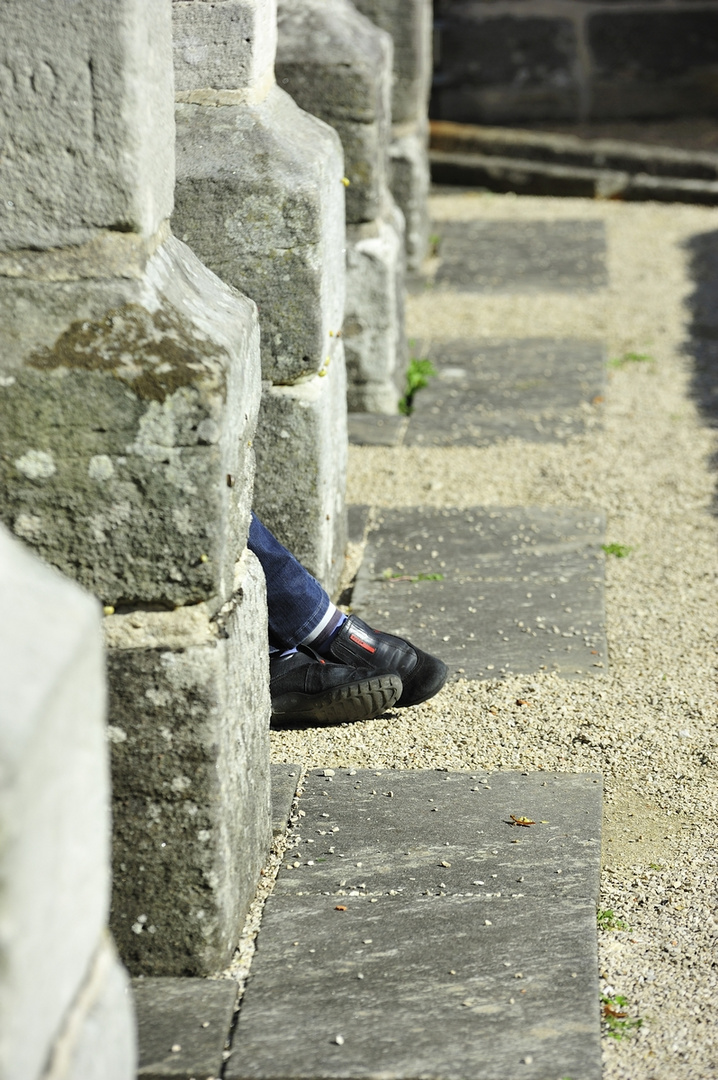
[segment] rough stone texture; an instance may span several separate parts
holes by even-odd
[[[278,0],[278,42],[276,66],[277,81],[303,109],[319,117],[335,128],[341,139],[345,158],[345,173],[350,182],[346,195],[347,222],[352,223],[371,220],[380,214],[387,180],[387,149],[390,136],[391,110],[392,39],[358,13],[349,0]]]
[[[269,386],[263,393],[256,438],[257,472],[254,507],[262,521],[331,593],[337,585],[343,562],[346,539],[346,513],[344,505],[347,458],[346,369],[341,339],[335,338],[321,374],[292,386]]]
[[[600,776],[509,772],[490,776],[464,772],[338,769],[332,777],[310,772],[302,798],[302,834],[317,841],[308,849],[298,836],[269,898],[225,1076],[228,1080],[343,1077],[516,1079],[543,1080],[548,1076],[601,1080],[601,1062],[596,913],[600,869],[601,789]],[[524,828],[513,825],[511,814],[536,822]]]
[[[223,0],[218,4],[200,0],[172,0],[172,25],[176,93],[187,96],[207,88],[252,91],[261,95],[273,81],[273,65],[277,39],[276,18],[276,0]]]
[[[536,442],[564,440],[583,433],[598,422],[606,383],[606,357],[604,347],[595,342],[525,338],[521,339],[456,340],[449,342],[432,342],[427,349],[420,346],[417,351],[434,363],[437,376],[415,395],[405,445],[442,446],[482,446],[511,437]]]
[[[175,644],[175,620],[184,613],[153,613],[153,636],[148,635],[147,612],[133,631],[131,615],[117,628],[115,616],[106,620],[112,646],[108,658],[114,806],[112,927],[123,959],[133,974],[200,975],[222,968],[231,956],[271,839],[269,768],[269,701],[266,651],[256,645],[267,624],[264,580],[256,558],[246,551],[237,567],[233,595],[214,621],[198,628],[194,637],[183,627],[180,647]]]
[[[578,115],[581,105],[578,56],[578,32],[570,11],[561,16],[532,14],[517,12],[515,7],[497,11],[496,4],[472,3],[446,12],[441,20],[431,115],[443,119],[481,123],[507,123],[516,118],[571,118]]]
[[[347,231],[347,299],[343,332],[346,358],[348,390],[347,400],[349,411],[394,414],[404,387],[407,353],[404,318],[405,260],[403,215],[391,199],[382,217],[366,224],[350,226]]]
[[[218,980],[166,978],[133,979],[132,988],[137,1013],[139,1052],[138,1080],[186,1080],[190,1078],[220,1077],[224,1064],[223,1053],[232,1022],[238,987],[233,980]]]
[[[409,270],[417,270],[426,256],[429,233],[428,209],[429,171],[427,148],[427,113],[432,71],[432,6],[430,0],[357,0],[356,5],[362,13],[391,35],[393,42],[393,81],[391,107],[393,128],[389,170],[391,191],[406,219],[406,243],[407,263]]]
[[[408,128],[395,128],[389,152],[390,187],[393,196],[405,216],[407,266],[409,270],[417,271],[427,253],[430,228],[428,205],[430,179],[427,123],[424,119]]]
[[[609,10],[593,13],[587,22],[587,38],[593,61],[591,76],[592,115],[596,117],[651,116],[718,112],[718,10],[671,11],[641,10],[631,11]]]
[[[344,303],[344,198],[342,153],[338,136],[328,126],[301,111],[288,95],[275,87],[260,105],[209,107],[187,104],[177,105],[177,186],[173,227],[207,265],[224,280],[251,296],[259,304],[263,377],[287,384],[319,370],[325,360],[331,335],[341,328]]]
[[[605,231],[602,221],[558,220],[553,222],[533,221],[502,221],[442,222],[439,228],[439,254],[441,262],[435,278],[438,287],[455,291],[486,293],[506,292],[510,294],[590,291],[607,285]]]
[[[572,0],[553,0],[549,3],[516,3],[511,0],[435,0],[435,71],[431,113],[436,118],[473,123],[507,123],[537,120],[588,120],[717,115],[718,111],[718,11],[714,0],[690,3],[637,0],[630,4],[607,0],[579,4]]]
[[[358,573],[352,600],[353,610],[368,623],[409,638],[426,651],[440,655],[454,675],[488,679],[502,674],[552,670],[569,679],[602,673],[607,665],[603,587],[604,573],[603,541],[605,524],[602,513],[588,509],[524,509],[479,507],[468,510],[407,509],[382,511],[377,527],[369,533],[364,559]]]
[[[105,697],[99,611],[96,602],[54,571],[38,562],[4,531],[0,530],[0,799],[0,1074],[3,1080],[20,1077],[32,1080],[40,1074],[52,1043],[86,973],[105,925],[109,888],[108,858],[109,798],[104,718]]]
[[[87,977],[65,1019],[63,1029],[55,1044],[48,1069],[43,1074],[43,1080],[135,1080],[137,1063],[136,1026],[127,973],[117,959],[116,951],[108,935],[101,943]]]
[[[355,6],[366,16],[392,36],[394,44],[392,107],[392,119],[395,124],[400,123],[421,121],[425,120],[432,73],[432,0],[356,0]]]
[[[39,553],[111,605],[157,603],[169,606],[229,595],[234,565],[247,533],[253,464],[251,444],[259,397],[257,317],[253,305],[210,274],[181,242],[171,238],[152,256],[141,279],[48,283],[0,277],[0,305],[6,330],[0,387],[1,518]]]
[[[292,805],[302,770],[300,765],[272,764],[270,768],[272,817],[272,829],[275,836],[286,832]]]
[[[86,242],[98,228],[152,235],[171,212],[174,175],[172,122],[170,5],[127,0],[98,5],[91,0],[81,0],[69,5],[63,0],[48,0],[30,14],[26,0],[5,0],[0,15],[0,71],[2,75],[2,122],[5,135],[0,170],[0,250],[58,247]]]

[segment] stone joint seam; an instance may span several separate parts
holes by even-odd
[[[151,258],[157,250],[171,235],[169,220],[165,220],[151,237],[143,238],[139,234],[102,231],[95,237],[82,245],[41,250],[21,249],[0,254],[0,277],[52,282],[76,281],[91,279],[141,279]]]

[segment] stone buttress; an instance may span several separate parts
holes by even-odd
[[[275,84],[276,16],[275,0],[224,0],[220,5],[199,0],[172,0],[177,130],[177,174],[173,228],[211,269],[256,300],[260,317],[263,392],[256,438],[257,472],[254,505],[263,521],[331,591],[339,579],[346,539],[344,498],[347,448],[345,363],[341,335],[345,295],[343,159],[339,139],[329,127],[304,112]]]
[[[393,130],[390,151],[390,183],[392,192],[406,219],[407,264],[410,270],[418,270],[427,253],[429,236],[428,195],[430,180],[428,154],[428,108],[432,74],[432,0],[355,0],[356,8],[392,36],[394,44],[392,107]]]
[[[404,219],[389,191],[389,147],[391,131],[392,42],[390,36],[365,19],[348,0],[279,0],[279,32],[276,68],[278,82],[302,107],[333,126],[342,140],[348,185],[346,196],[347,230],[347,296],[343,332],[347,364],[349,412],[395,413],[404,385],[406,346],[404,327]]]
[[[135,1080],[135,1027],[128,980],[106,929],[110,896],[110,797],[106,726],[106,693],[100,607],[94,599],[26,551],[0,525],[0,903],[0,1077],[4,1080],[93,1080]]]
[[[0,210],[0,518],[42,557],[96,595],[105,607],[109,681],[109,732],[112,750],[114,874],[111,925],[122,958],[135,974],[204,974],[230,959],[270,841],[266,605],[262,572],[246,548],[254,466],[252,445],[260,398],[257,312],[252,302],[216,278],[169,230],[174,184],[174,112],[170,1],[117,0],[112,3],[7,0],[0,11],[5,139]]]

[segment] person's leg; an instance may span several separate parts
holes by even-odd
[[[302,644],[310,646],[318,651],[345,620],[320,584],[274,536],[253,513],[249,530],[248,547],[257,556],[266,577],[270,644],[273,650],[284,651]]]

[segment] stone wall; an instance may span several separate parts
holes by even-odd
[[[432,0],[355,0],[356,7],[377,25],[391,35],[394,45],[391,107],[392,117],[392,138],[390,148],[390,185],[393,196],[405,217],[407,264],[410,270],[418,270],[427,253],[429,232],[428,205],[429,178],[427,113],[432,73]]]
[[[0,10],[0,42],[6,123],[2,209],[0,245],[0,519],[41,556],[93,592],[106,608],[112,749],[115,865],[111,925],[123,958],[134,973],[205,973],[230,958],[270,840],[266,620],[263,578],[245,547],[252,496],[253,441],[260,400],[259,332],[255,305],[216,277],[168,229],[175,179],[170,1],[118,0],[98,6],[90,0],[44,0],[30,19],[26,0],[7,0]]]
[[[264,578],[246,543],[252,500],[270,525],[331,589],[345,554],[346,389],[343,328],[346,257],[343,150],[333,128],[304,112],[274,82],[276,12],[273,0],[112,0],[6,0],[0,7],[0,63],[4,140],[0,176],[0,521],[51,567],[44,566],[0,529],[0,1080],[128,1080],[134,1068],[134,1032],[124,973],[106,929],[108,920],[123,962],[136,974],[199,975],[217,972],[231,956],[270,841],[267,624]],[[381,176],[374,218],[357,220],[356,256],[398,267],[398,223]],[[384,155],[388,137],[389,37],[366,23],[384,58],[380,86]],[[404,298],[397,273],[383,289],[395,314]],[[112,883],[108,877],[110,777],[112,806]],[[195,251],[169,229],[173,220]]]
[[[263,391],[256,440],[258,465],[254,504],[262,520],[331,591],[339,580],[346,539],[344,497],[347,442],[344,355],[340,334],[345,301],[343,160],[340,142],[333,130],[302,110],[275,84],[274,67],[277,33],[275,0],[229,0],[217,5],[202,0],[173,0],[174,61],[176,74],[177,178],[173,227],[213,271],[257,301],[260,313]]]
[[[106,736],[106,688],[99,605],[90,596],[30,555],[0,526],[0,894],[0,1078],[10,1080],[133,1080],[135,1073],[135,1035],[128,980],[106,931],[110,892],[109,772]]]
[[[436,0],[435,75],[431,114],[434,118],[464,122],[505,124],[538,119],[572,120],[663,117],[697,114],[718,115],[718,2],[712,0],[678,3],[671,0]]]
[[[405,224],[388,188],[393,46],[391,36],[362,16],[348,0],[280,0],[276,70],[280,85],[305,109],[330,124],[342,139],[347,184],[346,199],[347,292],[342,335],[346,352],[349,411],[395,413],[403,387],[406,356],[403,310],[405,259]]]

